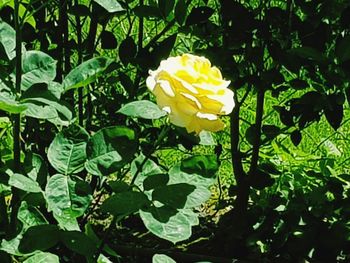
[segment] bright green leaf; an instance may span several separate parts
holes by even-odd
[[[137,148],[137,142],[134,131],[125,127],[113,126],[115,127],[110,127],[104,128],[95,133],[90,139],[87,146],[87,154],[88,160],[85,164],[85,167],[90,174],[101,176],[110,174],[116,171],[132,160]]]
[[[21,87],[22,91],[25,91],[33,85],[39,83],[48,83],[54,80],[56,76],[56,61],[51,57],[43,52],[39,51],[28,51],[23,54],[23,58],[22,63],[23,64],[22,71],[22,85]]]
[[[84,169],[84,164],[87,158],[86,154],[86,150],[87,142],[89,138],[89,134],[83,128],[76,125],[72,125],[58,133],[48,149],[48,159],[51,165],[59,172],[66,175],[71,174],[78,173]]]
[[[123,11],[124,9],[119,3],[117,0],[93,0],[97,3],[104,8],[109,12],[111,13],[116,12]]]
[[[38,193],[42,191],[38,183],[30,178],[25,176],[21,174],[13,173],[15,174],[10,175],[8,184],[12,186],[27,192],[34,193]]]
[[[49,177],[45,190],[45,198],[47,202],[49,212],[52,211],[54,216],[57,215],[61,220],[61,222],[64,222],[62,218],[65,218],[66,221],[74,219],[82,216],[88,207],[92,199],[91,190],[89,184],[81,179],[77,177],[72,178],[59,174]],[[65,226],[60,224],[61,227],[65,228]]]
[[[59,263],[59,258],[58,256],[48,252],[42,252],[40,251],[24,261],[22,262],[25,263]]]
[[[93,82],[100,76],[105,72],[108,67],[113,61],[113,60],[103,57],[97,57],[86,61],[76,67],[71,71],[69,73],[65,78],[63,82],[64,90],[65,92],[71,89],[80,88],[78,87],[83,87]]]
[[[177,262],[173,260],[173,259],[168,256],[164,254],[155,254],[152,258],[152,263],[175,263]]]
[[[139,118],[150,119],[158,119],[166,115],[167,115],[167,113],[159,108],[157,105],[150,101],[144,100],[140,100],[142,101],[135,101],[127,104],[122,107],[118,112],[128,116]]]

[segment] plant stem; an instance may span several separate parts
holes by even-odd
[[[81,64],[83,60],[82,53],[82,27],[80,18],[78,15],[75,17],[76,23],[77,41],[78,49],[78,64]],[[83,127],[83,87],[82,87],[78,89],[78,107],[79,125]],[[76,0],[74,5],[78,5],[80,1]]]
[[[167,134],[170,128],[170,125],[165,125],[167,126],[164,126],[158,138],[150,152],[147,154],[146,155],[144,159],[137,169],[137,170],[131,181],[131,187],[135,182],[137,177],[141,171],[142,171],[143,167],[150,157],[150,155],[154,153],[157,149],[164,138]]]
[[[238,102],[236,92],[234,96],[235,101],[235,105],[236,105],[231,114],[231,123],[230,127],[231,139],[231,156],[232,160],[233,172],[236,182],[237,186],[237,196],[235,201],[234,208],[236,214],[243,218],[247,210],[248,201],[249,195],[249,185],[247,181],[247,175],[243,169],[241,152],[239,145],[239,135],[240,137],[239,123],[240,105]]]
[[[261,130],[263,115],[264,104],[264,100],[265,90],[262,89],[258,87],[257,96],[256,112],[255,129],[255,135],[253,139],[252,156],[250,164],[250,168],[248,174],[249,175],[251,175],[255,173],[257,168],[259,156],[259,152],[261,140]]]
[[[16,42],[16,46],[15,50],[16,54],[16,78],[15,88],[16,94],[16,99],[19,100],[21,95],[21,87],[22,65],[22,48],[21,33],[19,17],[19,0],[14,0],[14,18],[15,22]],[[21,168],[20,159],[21,150],[20,139],[20,128],[21,118],[20,114],[15,114],[13,124],[13,152],[14,168],[14,172],[20,172],[20,166]],[[10,234],[14,234],[16,232],[17,218],[17,214],[19,206],[19,195],[18,190],[12,188],[11,211],[11,216],[10,214],[11,222],[10,229]]]

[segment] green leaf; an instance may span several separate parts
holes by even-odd
[[[167,113],[159,108],[157,105],[150,101],[144,100],[140,100],[142,101],[135,101],[127,104],[122,107],[118,112],[128,116],[139,118],[150,119],[158,119],[166,115],[167,115]]]
[[[0,49],[3,48],[9,60],[11,60],[16,56],[15,51],[16,44],[15,39],[16,34],[14,29],[8,24],[3,21],[0,21],[0,43],[2,46]]]
[[[169,175],[167,174],[154,174],[156,175],[151,175],[146,177],[143,182],[143,187],[145,191],[151,190],[158,187],[164,186],[168,183],[169,179]]]
[[[6,111],[7,112],[17,114],[15,113],[20,113],[26,110],[27,108],[27,106],[19,104],[20,103],[16,101],[13,95],[6,91],[2,90],[2,87],[1,87],[3,84],[0,79],[0,110]]]
[[[60,222],[69,221],[76,218],[82,216],[88,207],[92,199],[91,189],[88,183],[79,178],[75,177],[72,179],[66,176],[58,174],[49,178],[45,190],[45,197],[49,211],[52,211],[54,216],[59,218]],[[63,225],[59,225],[63,228],[66,227]]]
[[[45,185],[46,183],[48,172],[46,163],[44,161],[40,155],[34,153],[28,152],[25,157],[24,166],[25,174],[27,174],[29,178],[30,178],[35,181],[41,186]]]
[[[95,0],[93,1],[97,3],[109,12],[111,13],[116,12],[123,11],[124,9],[119,3],[117,0]]]
[[[120,59],[123,64],[126,65],[132,61],[135,57],[137,52],[137,47],[132,37],[126,37],[121,43],[118,50]]]
[[[57,255],[47,252],[41,252],[41,251],[37,253],[30,257],[24,261],[22,262],[25,263],[59,263],[59,258]]]
[[[217,161],[217,156],[215,155],[195,155],[197,156],[193,156],[186,159],[181,162],[181,169],[184,171],[188,173],[195,173],[207,178],[213,178],[219,167],[219,165]]]
[[[78,253],[78,254],[90,257],[96,252],[97,248],[93,240],[92,240],[85,234],[79,231],[61,231],[60,236],[60,238],[64,245],[68,248],[74,252]]]
[[[175,7],[175,18],[177,22],[180,26],[182,26],[186,19],[187,15],[187,8],[185,0],[178,0]]]
[[[173,9],[175,2],[175,0],[158,0],[158,6],[161,11],[162,14],[164,18],[167,18],[169,14],[170,14]]]
[[[305,46],[303,47],[294,48],[288,51],[290,54],[295,55],[302,58],[317,62],[322,64],[326,64],[328,60],[326,56],[324,55],[319,51],[315,49],[310,47]]]
[[[81,127],[76,125],[72,125],[58,133],[53,141],[50,145],[48,151],[48,159],[51,165],[59,172],[66,175],[71,174],[78,173],[84,169],[84,164],[87,158],[86,154],[86,150],[87,142],[89,138],[89,134]]]
[[[115,216],[122,215],[128,215],[133,213],[137,211],[145,206],[150,203],[150,202],[145,194],[141,192],[132,191],[128,191],[126,192],[118,193],[113,195],[110,197],[102,204],[101,209],[104,212],[108,212]]]
[[[114,263],[107,258],[107,257],[102,254],[100,254],[98,259],[97,262],[98,263]]]
[[[152,196],[153,200],[157,200],[165,205],[178,209],[183,208],[190,208],[197,207],[201,205],[207,201],[210,197],[211,193],[206,187],[202,186],[195,186],[190,184],[182,183],[172,184],[155,188],[153,192],[152,191]]]
[[[55,225],[51,225],[48,224],[44,225],[40,225],[31,227],[24,233],[19,245],[19,251],[23,253],[30,253],[39,250],[44,251],[54,246],[58,243],[59,239],[59,228]]]
[[[71,89],[75,89],[80,87],[84,87],[93,82],[105,72],[109,66],[113,61],[111,59],[103,57],[97,57],[86,61],[76,67],[71,71],[69,73],[65,78],[63,82],[64,90],[65,92]]]
[[[86,170],[91,174],[100,176],[104,175],[108,175],[116,171],[132,160],[138,146],[134,131],[125,127],[114,126],[101,129],[92,136],[88,142],[87,147],[87,154],[88,160],[85,164]]]
[[[48,83],[54,80],[56,76],[56,61],[51,57],[43,52],[39,51],[28,51],[23,54],[23,58],[22,63],[23,63],[22,72],[22,84],[21,88],[23,92],[33,85],[39,83]]]
[[[197,24],[205,22],[213,15],[214,11],[212,8],[205,6],[199,6],[201,7],[196,7],[192,8],[192,9],[186,20],[186,25],[190,25]]]
[[[143,164],[142,168],[140,167],[141,165],[144,161],[145,155],[141,154],[136,158],[135,158],[131,164],[131,168],[130,171],[132,176],[135,176],[136,173],[139,172],[137,177],[135,181],[135,185],[136,185],[142,189],[143,189],[143,183],[146,178],[153,175],[164,174],[164,171],[153,161],[149,159]]]
[[[25,176],[21,174],[13,173],[15,174],[10,175],[8,184],[12,186],[27,192],[34,193],[38,193],[42,191],[38,183],[30,178]]]
[[[101,48],[104,49],[113,49],[117,48],[118,42],[117,44],[117,40],[115,36],[112,32],[104,30],[104,31],[101,32]]]
[[[156,6],[144,5],[138,5],[140,6],[136,6],[133,10],[134,14],[139,17],[144,18],[161,18],[162,16],[161,12],[160,12],[159,8],[155,7]]]
[[[154,208],[148,211],[140,210],[140,214],[141,218],[147,229],[155,235],[159,237],[167,240],[171,242],[176,243],[188,239],[191,235],[191,223],[186,215],[173,209],[165,207],[158,208]]]
[[[207,131],[201,131],[199,135],[199,140],[200,138],[199,144],[202,145],[213,146],[217,145],[217,144],[214,138],[213,137],[211,132]]]
[[[152,263],[175,263],[177,262],[173,260],[173,259],[168,256],[164,254],[155,254],[152,258]]]
[[[47,220],[45,218],[37,208],[28,204],[26,201],[22,201],[21,205],[18,212],[17,218],[22,222],[23,226],[23,230],[26,230],[30,227],[40,225],[48,224]]]
[[[346,36],[342,38],[341,39],[341,40],[337,42],[335,52],[340,62],[344,62],[350,59],[350,36]]]
[[[215,176],[211,177],[203,177],[198,170],[198,173],[191,173],[184,171],[181,165],[182,164],[175,164],[169,171],[169,175],[170,181],[169,179],[169,184],[186,183],[192,184],[192,185],[208,187],[213,184],[216,180]]]

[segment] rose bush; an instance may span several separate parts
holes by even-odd
[[[219,115],[225,115],[230,113],[233,109],[234,105],[233,92],[228,88],[230,81],[224,80],[219,69],[211,65],[210,61],[204,57],[197,56],[189,54],[182,54],[184,55],[169,58],[161,62],[159,68],[154,71],[149,72],[150,76],[146,79],[146,84],[155,96],[158,106],[165,111],[169,113],[169,120],[175,125],[181,127],[185,127],[188,133],[194,132],[198,135],[202,130],[211,131],[218,131],[224,128],[223,122],[219,119]]]

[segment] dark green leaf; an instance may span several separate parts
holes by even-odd
[[[214,11],[212,8],[204,6],[200,6],[202,7],[196,7],[192,8],[192,9],[186,20],[186,25],[190,25],[197,24],[205,22],[213,15]]]
[[[86,150],[87,142],[89,138],[89,134],[82,128],[76,125],[72,125],[58,133],[48,149],[48,159],[51,165],[59,172],[66,175],[71,174],[78,173],[84,169],[84,164],[87,158],[86,154]]]
[[[30,253],[39,250],[44,251],[54,246],[58,243],[59,239],[59,228],[55,225],[50,225],[46,224],[46,225],[31,226],[23,235],[23,238],[21,239],[19,247],[19,251],[26,253]]]
[[[111,188],[113,192],[117,193],[124,192],[128,190],[129,190],[130,187],[129,184],[126,183],[122,181],[112,181],[107,184],[111,187]]]
[[[349,35],[342,38],[337,42],[335,51],[338,58],[340,62],[344,62],[350,59],[350,37]]]
[[[135,15],[139,17],[149,18],[153,17],[157,18],[161,18],[162,16],[161,12],[160,11],[157,7],[146,5],[139,5],[141,6],[136,6],[133,10]]]
[[[93,82],[106,71],[113,61],[111,59],[103,57],[96,57],[84,62],[76,67],[71,71],[69,73],[65,78],[63,82],[65,92],[71,89],[80,88],[78,87],[83,87]]]
[[[67,248],[79,254],[90,257],[96,252],[97,248],[95,243],[85,234],[79,231],[61,231],[60,234],[60,239]]]
[[[323,64],[326,64],[328,60],[328,58],[323,54],[319,51],[311,47],[303,46],[305,47],[292,48],[294,49],[289,50],[289,53],[296,56]]]
[[[159,108],[157,105],[150,101],[144,100],[140,100],[142,101],[135,101],[127,104],[122,107],[118,112],[128,116],[139,118],[150,119],[158,119],[166,115],[167,115],[167,113]]]
[[[344,113],[343,104],[338,102],[337,97],[338,99],[338,95],[334,94],[332,94],[327,97],[327,106],[324,111],[326,118],[328,122],[333,128],[335,130],[336,130],[340,127],[343,117]]]
[[[164,18],[168,17],[169,13],[170,14],[173,9],[175,2],[175,0],[158,0],[158,5]]]
[[[309,87],[310,85],[304,80],[299,79],[297,78],[298,79],[294,79],[290,81],[289,82],[290,86],[294,89],[299,90],[305,89]]]
[[[267,139],[271,140],[278,136],[281,132],[281,130],[278,126],[272,125],[263,125],[262,128],[262,132],[266,137]]]
[[[126,192],[118,193],[113,195],[110,197],[102,204],[101,209],[104,212],[108,212],[115,216],[122,215],[128,215],[133,213],[137,211],[150,203],[146,195],[140,192],[132,191],[128,191]]]
[[[269,174],[263,171],[258,169],[256,172],[249,177],[249,181],[251,186],[256,189],[261,190],[265,188],[265,187],[269,187],[273,185],[275,181],[274,180]]]
[[[183,25],[184,21],[186,20],[187,14],[187,8],[185,0],[178,0],[175,7],[175,18],[177,22],[179,25]]]
[[[302,139],[302,135],[300,131],[299,130],[295,130],[291,133],[290,137],[291,135],[291,139],[294,145],[297,146],[299,145]]]
[[[113,49],[117,48],[117,40],[115,36],[112,32],[104,30],[101,34],[101,48],[104,49]]]
[[[121,43],[119,47],[119,57],[121,61],[124,65],[127,65],[129,63],[134,59],[136,55],[137,49],[136,45],[132,37],[126,37]]]
[[[169,179],[169,175],[167,174],[154,174],[156,175],[151,175],[146,177],[143,182],[143,187],[145,191],[151,190],[158,187],[164,186],[168,183]]]
[[[214,178],[215,174],[219,167],[218,168],[217,156],[215,155],[196,155],[198,156],[193,156],[186,159],[181,162],[181,168],[184,172],[197,174],[207,178]]]
[[[68,9],[68,13],[73,15],[76,16],[89,16],[90,14],[90,10],[86,5],[80,4],[76,4],[74,5]]]
[[[116,171],[132,160],[137,148],[138,143],[137,142],[134,131],[125,127],[116,126],[114,127],[110,127],[104,128],[94,134],[90,139],[87,146],[87,153],[88,161],[84,164],[88,172],[94,175],[108,175]]]

